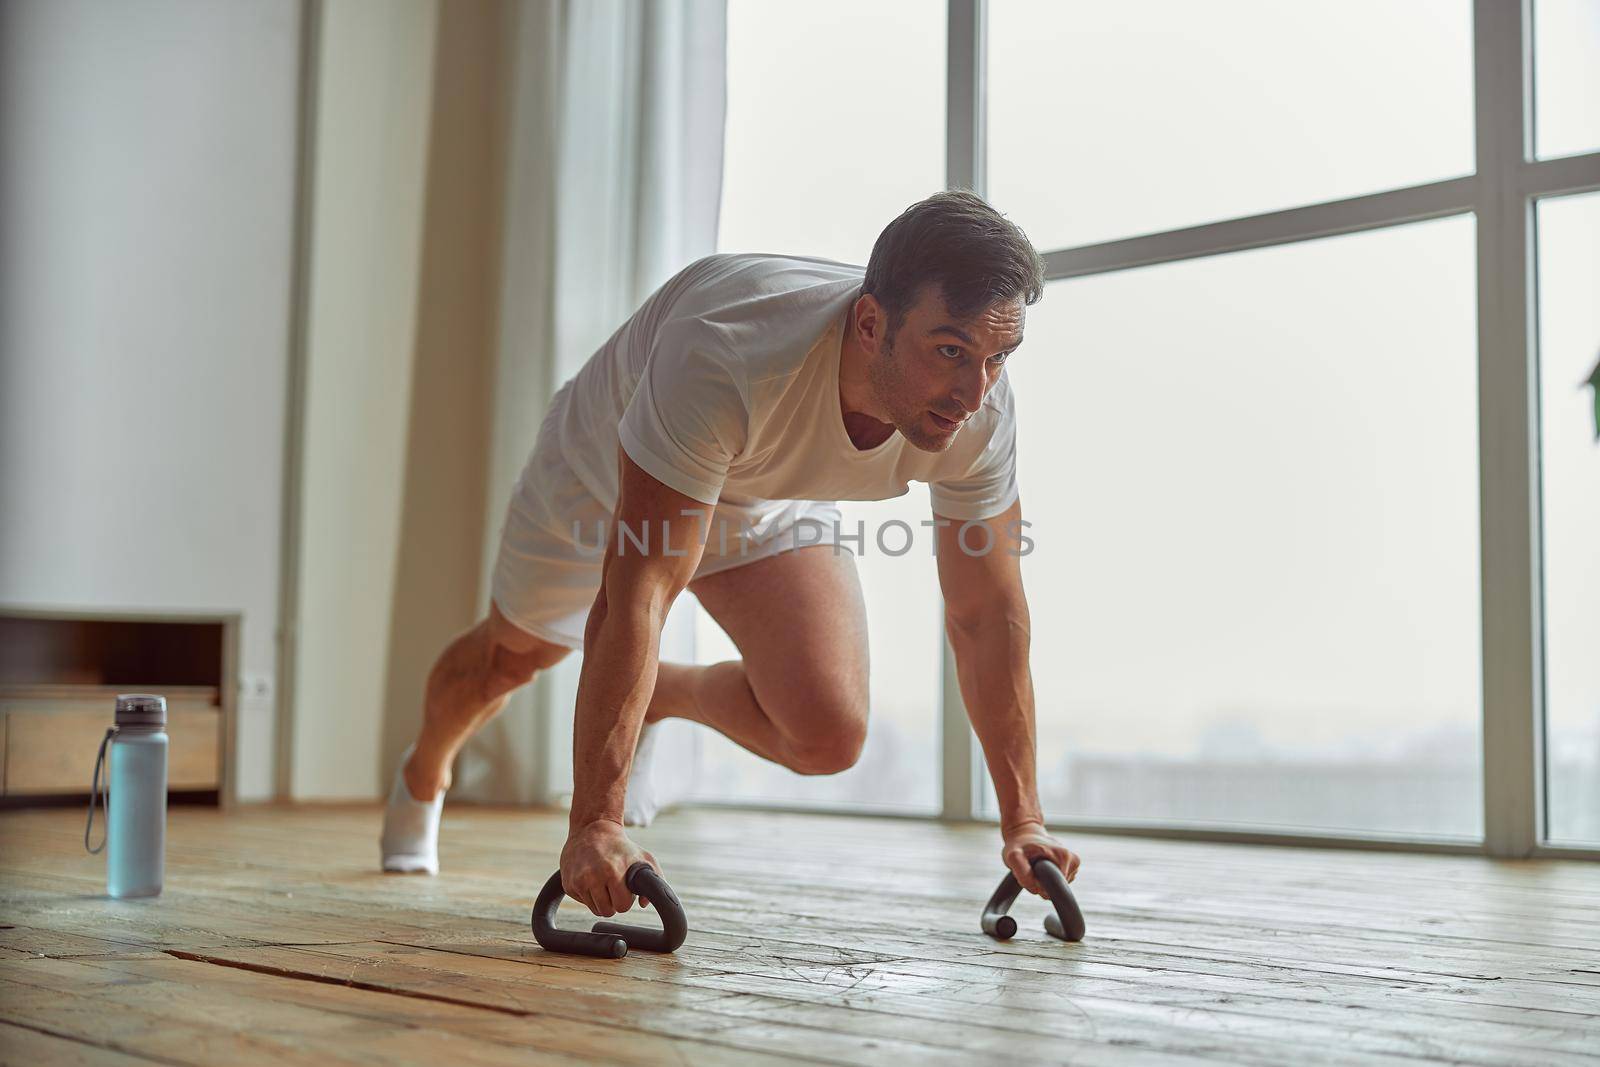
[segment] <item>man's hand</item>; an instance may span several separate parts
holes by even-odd
[[[629,840],[618,823],[602,820],[571,830],[562,852],[560,864],[563,888],[567,895],[581,902],[597,916],[608,917],[631,909],[634,898],[624,881],[627,870],[635,863],[644,860],[661,873],[655,858]],[[640,896],[640,906],[648,906],[648,901]]]
[[[1028,822],[1004,829],[1003,861],[1025,890],[1040,896],[1046,895],[1033,875],[1031,867],[1033,858],[1042,856],[1051,859],[1063,872],[1069,883],[1074,879],[1081,861],[1079,856],[1069,850],[1047,833],[1042,823]]]

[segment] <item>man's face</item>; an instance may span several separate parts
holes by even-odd
[[[997,302],[970,319],[958,320],[950,314],[937,287],[927,285],[892,337],[887,337],[868,358],[868,371],[877,399],[898,431],[918,449],[939,453],[949,448],[965,421],[980,409],[987,394],[999,378],[1005,359],[1022,343],[1025,312],[1022,300]]]

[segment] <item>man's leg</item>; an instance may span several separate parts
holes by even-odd
[[[852,554],[828,544],[793,550],[695,580],[689,588],[734,641],[744,659],[703,666],[662,663],[646,721],[670,717],[687,718],[713,727],[750,751],[801,773],[832,774],[854,765],[864,743],[867,726],[869,661],[865,608]]]
[[[532,680],[538,671],[560,662],[571,650],[526,633],[512,624],[492,602],[488,616],[449,644],[434,664],[426,683],[423,725],[403,771],[408,790],[415,799],[428,800],[450,785],[450,766],[464,742],[503,707],[511,692]]]
[[[457,752],[471,734],[501,709],[511,691],[531,680],[538,671],[560,661],[570,650],[520,631],[492,604],[488,617],[449,643],[431,670],[424,694],[424,721],[417,741],[409,748],[406,761],[390,790],[380,842],[383,869],[392,871],[438,873],[437,836],[444,790],[450,785],[450,767]]]

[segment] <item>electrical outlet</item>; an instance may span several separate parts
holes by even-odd
[[[240,676],[239,685],[241,699],[254,703],[265,703],[271,700],[273,692],[273,680],[271,675],[263,673],[246,673]]]

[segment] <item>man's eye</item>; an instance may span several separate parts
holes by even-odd
[[[960,358],[962,351],[959,346],[951,345],[939,346],[939,351],[948,358],[953,359]]]
[[[998,364],[1004,364],[1011,353],[999,353],[989,358],[994,362]]]

